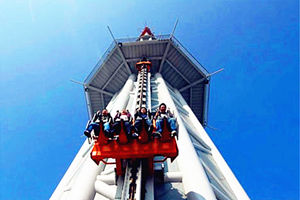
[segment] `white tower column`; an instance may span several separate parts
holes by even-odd
[[[211,148],[211,152],[214,157],[214,159],[223,175],[226,179],[226,180],[229,184],[237,199],[245,200],[249,200],[250,199],[231,170],[222,156],[208,135],[203,127],[200,123],[195,115],[182,96],[178,90],[175,90],[175,93],[177,93],[177,97],[179,97],[179,99],[184,108],[188,113],[194,127],[196,128],[199,135],[204,142]]]
[[[89,200],[94,198],[96,192],[94,186],[97,177],[103,169],[105,164],[101,163],[100,162],[99,166],[91,159],[89,155],[87,155],[88,157],[85,162],[81,168],[77,178],[76,179],[74,184],[71,188],[70,194],[68,198],[68,199],[73,200]],[[126,108],[129,98],[129,93],[132,89],[134,80],[135,80],[135,75],[133,74],[129,76],[129,77],[125,84],[116,98],[117,98],[112,107],[107,109],[113,114],[118,110],[121,109]]]
[[[176,117],[177,117],[177,121],[179,125],[179,139],[177,142],[179,150],[179,154],[177,158],[177,162],[180,170],[182,173],[182,182],[184,186],[185,193],[189,200],[216,200],[215,196],[205,172],[200,162],[196,152],[191,141],[188,133],[181,118],[175,105],[171,97],[166,84],[164,80],[158,72],[155,76],[157,80],[159,93],[158,96],[160,97],[158,98],[163,100],[172,111],[173,109]]]
[[[112,118],[115,114],[117,110],[125,109],[128,103],[130,95],[129,95],[134,85],[134,83],[136,76],[135,74],[131,74],[123,87],[117,97],[116,102],[115,101],[111,110],[108,108],[112,116]]]

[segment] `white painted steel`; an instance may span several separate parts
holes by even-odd
[[[64,175],[60,182],[57,186],[55,190],[50,198],[50,200],[66,199],[65,197],[68,196],[71,186],[70,181],[71,183],[72,177],[76,175],[77,170],[80,166],[84,159],[82,156],[77,156],[83,153],[81,152],[84,152],[88,146],[88,144],[87,139],[77,154],[77,155],[69,167],[67,171]]]
[[[90,152],[91,148],[86,139],[81,148],[62,179],[58,185],[54,192],[50,198],[50,200],[60,200],[71,199],[71,197],[78,187],[77,181],[83,181],[82,177],[85,176],[87,178],[83,180],[88,182],[81,184],[84,184],[83,188],[90,186],[92,186],[86,191],[81,195],[86,195],[85,197],[79,196],[82,199],[86,199],[86,197],[91,197],[96,194],[93,188],[93,183],[95,180],[97,174],[103,169],[104,165],[97,166],[91,159],[87,151]],[[88,174],[83,175],[86,171]],[[76,200],[79,198],[74,198]]]
[[[94,185],[95,191],[100,194],[107,198],[112,200],[115,199],[116,191],[116,186],[112,186],[105,183],[99,180],[97,180]],[[88,200],[87,198],[86,200]]]
[[[169,40],[164,53],[159,67],[159,73],[161,73],[163,65],[164,65],[165,60],[167,56],[168,51],[171,43],[171,41]]]
[[[76,177],[76,181],[72,187],[70,192],[71,192],[69,199],[76,200],[84,200],[91,199],[95,196],[94,183],[96,179],[96,176],[102,171],[104,166],[101,162],[99,166],[89,157],[88,157],[83,166],[77,178]]]
[[[164,182],[182,182],[182,173],[180,172],[168,172],[164,173]]]
[[[109,168],[111,169],[106,169],[105,167],[105,171],[102,172],[101,175],[107,175],[113,173],[114,173],[114,167]]]
[[[130,178],[131,173],[130,170],[131,169],[128,164],[129,163],[127,163],[125,171],[125,174],[123,182],[123,186],[121,196],[121,198],[119,199],[123,200],[127,200],[129,196],[129,192]]]
[[[92,149],[86,140],[63,178],[52,195],[50,200],[60,200],[64,199],[81,200],[86,200],[93,199],[95,195],[94,183],[95,183],[97,175],[102,171],[105,165],[101,162],[98,167],[90,158],[89,153]],[[113,113],[120,109],[126,108],[129,98],[129,94],[132,89],[133,83],[135,79],[135,75],[130,75],[122,90],[121,90],[115,98],[115,95],[107,107],[110,112]],[[90,101],[88,92],[85,92],[87,100],[88,109],[90,118],[92,118],[92,113],[90,106]]]
[[[210,151],[200,145],[196,143],[193,143],[194,147],[199,150],[210,155],[212,155]]]
[[[178,67],[175,67],[167,58],[166,61],[169,65],[171,67],[185,80],[189,85],[190,83],[190,82],[185,76],[185,75],[180,72],[177,68]]]
[[[199,79],[199,80],[192,83],[179,89],[180,92],[185,91],[183,90],[189,89],[189,88],[201,83],[202,82],[207,78],[205,77],[201,79]]]
[[[87,107],[89,118],[90,119],[92,119],[93,115],[92,109],[91,105],[90,96],[87,90],[89,89],[86,87],[84,87],[85,93],[85,95]]]
[[[214,159],[223,175],[230,186],[236,197],[240,200],[248,200],[249,198],[248,196],[236,178],[216,147],[194,114],[191,109],[185,101],[184,99],[179,92],[179,91],[175,90],[176,93],[180,100],[182,104],[184,109],[189,113],[190,120],[191,120],[193,125],[197,130],[201,139],[211,148],[211,152]]]
[[[221,191],[215,186],[212,184],[211,185],[218,199],[219,200],[233,200],[231,199],[230,198],[225,195],[227,194],[225,194]]]
[[[94,86],[88,85],[85,86],[90,89],[98,92],[101,93],[111,96],[112,96],[114,95],[110,92],[108,92],[106,91],[101,89]]]
[[[164,80],[158,72],[155,76],[157,80],[158,86],[158,95],[160,100],[164,101],[171,110],[174,110],[179,125],[179,129],[180,137],[178,141],[179,153],[177,161],[179,168],[182,173],[182,182],[184,186],[185,193],[189,200],[216,200],[216,198],[203,168],[198,158],[197,154],[189,137],[188,133],[185,128],[184,124],[171,97],[166,84]]]
[[[219,179],[215,173],[216,172],[214,172],[206,165],[204,161],[201,162],[206,171],[212,178],[219,187],[220,188],[228,194],[227,196],[231,197],[229,198],[233,200],[237,200],[237,199],[232,192],[229,191]]]
[[[115,174],[103,175],[102,174],[97,176],[97,180],[99,180],[109,185],[114,185],[116,184],[115,179]]]
[[[146,180],[145,187],[145,200],[154,200],[154,180],[153,176],[148,176]]]
[[[116,100],[110,113],[113,117],[115,115],[117,110],[125,109],[128,103],[128,102],[130,95],[129,96],[131,89],[132,91],[134,81],[136,76],[133,74],[131,74],[123,87],[118,95]]]
[[[141,161],[138,167],[137,166],[137,170],[136,177],[137,175],[136,184],[136,189],[134,197],[135,200],[141,200],[141,194],[142,190],[141,192],[142,186],[142,165]]]

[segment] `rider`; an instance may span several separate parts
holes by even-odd
[[[156,113],[154,117],[155,121],[156,119],[156,125],[157,133],[160,137],[161,136],[163,124],[163,120],[166,119],[167,119],[169,125],[171,130],[171,135],[173,136],[177,134],[176,128],[177,130],[176,123],[176,119],[175,119],[173,114],[169,110],[165,109],[167,108],[165,103],[161,103],[159,107],[159,109]]]
[[[132,119],[131,115],[128,110],[124,109],[123,109],[121,113],[118,110],[116,116],[114,117],[115,125],[114,125],[118,133],[120,130],[120,123],[122,119],[124,122],[124,124],[126,128],[127,135],[129,135],[131,131],[131,127]]]
[[[110,114],[107,110],[108,109],[104,109],[102,112],[102,114],[100,110],[96,112],[94,116],[93,117],[92,121],[88,126],[84,133],[87,137],[91,137],[91,131],[94,130],[95,136],[99,137],[100,127],[100,122],[104,123],[103,124],[103,125],[105,136],[110,137],[112,137],[111,133],[111,129],[110,126],[112,122],[112,118]]]
[[[146,123],[146,129],[148,133],[151,133],[153,128],[152,122],[151,119],[151,113],[146,111],[148,110],[144,107],[140,107],[142,108],[134,115],[135,122],[134,123],[135,130],[136,132],[132,134],[133,137],[137,137],[139,132],[142,130],[142,120],[144,119]]]

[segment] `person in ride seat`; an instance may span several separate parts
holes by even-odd
[[[112,122],[112,118],[109,112],[105,109],[102,112],[102,114],[100,110],[96,112],[94,116],[93,117],[92,121],[88,126],[84,133],[87,137],[91,137],[91,131],[94,130],[95,136],[99,136],[100,128],[100,122],[102,122],[103,123],[104,133],[106,137],[112,137],[111,128],[112,127],[110,127],[113,121]]]
[[[125,121],[124,122],[124,124],[126,128],[126,133],[129,135],[131,131],[131,127],[132,119],[131,115],[128,110],[124,109],[123,109],[121,113],[118,110],[116,116],[114,118],[115,124],[114,126],[117,132],[121,131],[120,130],[121,120]]]
[[[148,133],[148,134],[152,132],[153,126],[151,118],[151,113],[146,111],[148,110],[144,107],[141,107],[141,109],[137,111],[135,115],[134,116],[135,121],[134,123],[135,133],[132,134],[133,137],[138,137],[140,132],[142,129],[142,121],[144,118],[146,125],[145,123],[146,129],[146,130]]]
[[[169,110],[165,109],[167,108],[165,103],[161,103],[158,110],[155,115],[154,118],[156,121],[156,125],[157,135],[160,136],[161,136],[163,124],[164,119],[167,119],[169,126],[171,130],[171,135],[173,136],[177,134],[176,128],[177,130],[176,123],[176,119],[175,119],[173,114]]]

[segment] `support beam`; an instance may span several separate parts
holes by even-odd
[[[217,198],[221,200],[232,200],[229,198],[221,191],[215,186],[212,184],[211,183],[211,187],[213,188],[214,193],[215,193]]]
[[[171,43],[171,41],[173,37],[178,21],[178,19],[177,19],[172,32],[170,36],[170,38],[167,44],[167,46],[164,53],[159,67],[159,71],[157,72],[161,73],[162,69],[168,53]]]
[[[207,125],[207,121],[208,117],[207,119],[208,101],[208,90],[209,84],[205,84],[204,86],[204,90],[203,103],[203,125],[204,127]]]
[[[164,175],[164,182],[182,182],[182,173],[180,172],[165,172]]]
[[[126,60],[121,49],[117,43],[117,45],[118,50],[120,57],[121,55],[122,60],[126,67],[127,71],[129,75],[132,73],[128,64],[126,61]]]
[[[107,175],[102,175],[102,174],[97,176],[97,180],[99,180],[109,185],[115,185],[116,183],[116,181],[115,174],[112,173]]]
[[[198,71],[202,76],[207,77],[208,73],[206,69],[193,57],[191,56],[187,50],[185,50],[185,49],[177,40],[177,43],[175,43],[179,45],[174,45],[173,46],[180,54],[181,55]],[[198,62],[198,66],[194,63],[194,62]],[[195,60],[193,61],[191,59]],[[185,52],[182,51],[184,50]]]
[[[214,75],[224,70],[224,68],[222,68],[214,72],[209,74],[205,77],[201,79],[200,79],[197,81],[191,84],[181,88],[181,89],[178,90],[181,92],[200,83],[207,79],[213,75]]]
[[[174,27],[170,36],[170,39],[172,39],[175,31],[178,23],[178,18],[175,23]]]
[[[171,41],[174,35],[174,33],[176,29],[178,22],[178,18],[175,23],[174,27],[171,34],[170,33],[170,38],[168,42],[167,46],[163,55],[163,57],[159,67],[159,73],[161,73],[163,66],[164,63],[166,59],[166,57],[168,53],[171,43]]]
[[[192,103],[192,86],[190,89],[190,105],[188,105],[192,108],[193,108],[192,105],[193,101]]]
[[[186,122],[186,127],[190,135],[201,145],[209,151],[211,151],[211,149],[209,145],[205,143],[201,137],[198,137],[200,136],[196,133],[198,132],[195,132],[195,127],[191,127],[188,123],[190,122],[188,121],[183,120]]]
[[[198,84],[199,84],[205,80],[207,79],[205,78],[201,78],[203,79],[199,79],[199,80],[192,83],[186,86],[179,89],[180,93],[181,92],[194,86]]]
[[[212,155],[210,151],[200,145],[196,143],[193,143],[193,144],[196,149],[201,151],[210,155]]]
[[[85,97],[87,106],[88,116],[89,114],[89,119],[92,119],[93,115],[93,110],[92,110],[90,97],[87,87],[84,87],[85,93]]]
[[[113,94],[104,90],[103,88],[101,89],[91,85],[79,82],[80,81],[71,80],[69,80],[73,82],[84,86],[86,92],[88,91],[86,90],[87,88],[98,92],[104,94],[106,94],[110,96],[113,96]]]
[[[222,190],[226,192],[226,196],[229,196],[229,199],[236,200],[237,200],[237,199],[231,191],[229,191],[219,179],[216,174],[212,171],[202,159],[200,159],[203,166],[206,171],[215,181],[219,186]]]
[[[161,73],[164,63],[166,59],[166,57],[168,53],[171,43],[170,39],[167,44],[167,46],[163,55],[159,68],[159,73]]]
[[[115,199],[116,191],[116,186],[111,186],[99,180],[97,180],[96,182],[95,180],[94,188],[96,192],[107,198],[112,200]]]
[[[113,34],[109,26],[107,26],[108,29],[110,33],[112,38],[113,38],[114,41],[118,50],[120,56],[122,60],[126,67],[127,71],[129,74],[130,75],[132,73],[128,64],[126,61],[126,60],[122,51],[115,38],[113,35]]]
[[[191,84],[189,80],[174,66],[170,61],[166,59],[166,62],[180,75],[187,83]]]
[[[105,107],[104,98],[104,94],[102,93],[100,93],[102,105],[102,109],[106,108]]]
[[[164,57],[160,56],[155,56],[151,57],[147,57],[147,59],[151,61],[152,60],[160,60]],[[137,62],[141,60],[141,57],[137,57],[139,58],[134,58],[126,59],[127,62]]]
[[[103,91],[107,86],[117,73],[122,66],[123,64],[122,62],[116,69],[106,82],[102,88]]]
[[[111,96],[113,96],[113,94],[104,90],[98,88],[94,86],[88,85],[86,85],[87,88],[98,92],[104,94]]]

